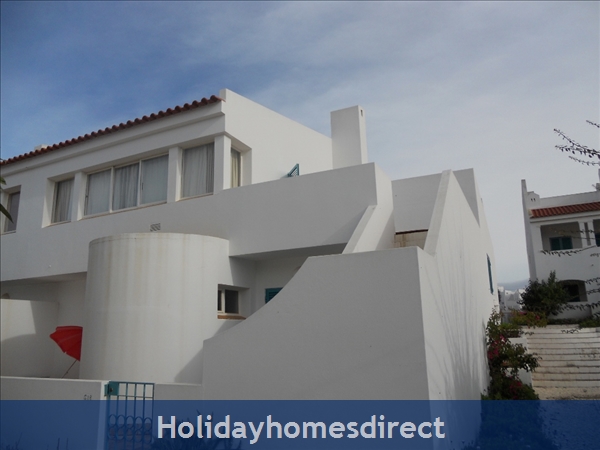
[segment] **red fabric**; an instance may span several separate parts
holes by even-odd
[[[50,336],[59,346],[63,352],[79,361],[81,356],[82,330],[82,326],[59,326]]]

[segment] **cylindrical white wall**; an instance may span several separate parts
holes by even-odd
[[[201,383],[201,355],[203,340],[214,335],[223,323],[217,319],[216,309],[217,285],[230,279],[229,242],[222,239],[198,235],[163,233],[136,233],[101,238],[90,242],[80,378],[134,381]]]

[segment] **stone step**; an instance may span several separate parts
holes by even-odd
[[[596,367],[600,365],[600,361],[592,359],[581,359],[577,361],[572,360],[559,358],[560,359],[551,359],[546,358],[538,360],[540,367],[560,367],[577,368]]]
[[[548,351],[553,351],[558,350],[567,352],[571,352],[574,354],[582,353],[595,354],[593,353],[600,354],[600,347],[593,347],[579,346],[575,344],[571,344],[559,345],[555,344],[553,345],[534,347],[530,347],[527,349],[529,353],[535,353],[542,354]]]
[[[554,366],[540,366],[535,370],[535,374],[543,373],[572,374],[582,373],[589,374],[595,373],[596,374],[600,374],[600,361],[597,365],[591,366]]]
[[[545,327],[533,328],[523,327],[522,330],[524,333],[533,333],[527,336],[538,335],[552,335],[556,334],[560,335],[577,334],[577,335],[588,334],[600,333],[600,328],[584,328],[580,329],[576,326],[549,326]]]
[[[527,338],[527,343],[528,347],[537,345],[554,344],[574,344],[591,345],[595,344],[600,347],[600,336],[582,336],[564,335],[566,336],[554,337],[550,338],[534,337],[532,336]]]
[[[532,379],[536,382],[544,380],[547,381],[596,381],[596,385],[600,387],[600,372],[594,373],[541,373],[536,370],[533,374]]]
[[[600,348],[563,347],[555,348],[549,347],[551,348],[543,347],[545,348],[528,349],[529,353],[540,355],[571,355],[575,356],[584,355],[591,358],[595,357],[600,358]]]
[[[559,387],[580,388],[598,388],[600,385],[600,380],[575,380],[571,381],[559,380],[535,380],[534,378],[533,383],[534,390],[536,386],[545,387],[554,387],[561,388]]]
[[[564,387],[560,388],[554,387],[546,387],[536,386],[535,389],[541,400],[575,399],[600,399],[600,387],[574,388]]]

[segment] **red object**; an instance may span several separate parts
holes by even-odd
[[[532,218],[546,217],[551,216],[573,214],[584,212],[600,211],[600,202],[591,202],[582,204],[559,206],[555,207],[541,208],[531,209],[531,214]]]
[[[50,338],[54,340],[59,346],[63,352],[79,361],[81,356],[82,330],[82,326],[58,326],[55,332],[50,335]]]

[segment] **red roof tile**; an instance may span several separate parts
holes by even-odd
[[[530,212],[532,218],[538,218],[552,216],[572,214],[594,211],[600,211],[600,202],[591,202],[593,203],[588,203],[572,205],[559,206],[555,207],[532,209]]]
[[[186,103],[182,106],[179,106],[145,116],[109,127],[102,129],[65,141],[55,144],[4,160],[0,161],[0,165],[5,165],[26,159],[55,150],[92,139],[103,135],[112,133],[141,124],[183,112],[195,109],[202,106],[223,101],[220,97],[213,95],[208,99],[203,97],[201,101],[194,101],[191,103]]]

